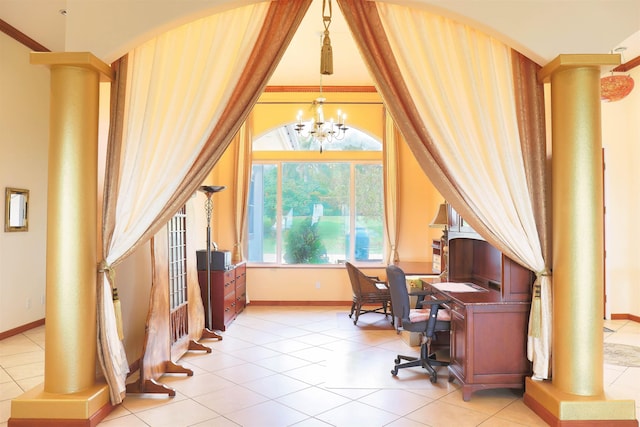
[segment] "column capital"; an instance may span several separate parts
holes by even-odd
[[[86,68],[100,73],[101,81],[110,82],[114,80],[114,72],[109,65],[105,63],[94,55],[89,52],[30,52],[30,58],[31,64],[37,65],[54,66],[72,66]]]
[[[538,71],[538,80],[541,82],[546,83],[550,81],[551,75],[557,72],[572,68],[589,67],[618,66],[621,62],[621,54],[560,54],[553,60]]]

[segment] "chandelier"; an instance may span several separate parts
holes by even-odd
[[[314,117],[311,118],[310,123],[303,123],[303,113],[301,109],[297,114],[295,129],[298,135],[307,138],[311,138],[319,145],[321,154],[325,145],[334,141],[344,139],[347,129],[345,124],[347,115],[340,110],[337,111],[337,121],[332,118],[325,122],[324,109],[324,105],[326,100],[322,95],[322,86],[320,86],[320,92],[321,96],[312,101],[312,107],[314,110]],[[305,132],[306,125],[309,125],[309,129]]]
[[[324,110],[324,105],[326,100],[323,96],[322,83],[322,75],[329,75],[333,74],[333,61],[332,48],[329,33],[329,27],[331,23],[332,15],[332,9],[331,0],[323,0],[322,17],[324,32],[321,38],[320,75],[320,81],[319,88],[320,96],[311,103],[314,110],[314,116],[310,122],[310,129],[305,133],[306,124],[303,121],[303,114],[301,110],[297,114],[295,129],[298,135],[307,138],[311,138],[319,145],[321,154],[323,151],[323,147],[326,143],[330,143],[335,140],[342,140],[344,137],[348,128],[345,126],[346,114],[339,110],[337,112],[337,120],[330,118],[328,122],[325,121]]]

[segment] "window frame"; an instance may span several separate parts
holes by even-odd
[[[250,169],[256,164],[274,164],[278,169],[278,190],[276,198],[276,223],[281,225],[282,217],[282,165],[286,163],[332,163],[341,162],[350,164],[350,214],[349,223],[351,239],[350,247],[352,259],[348,261],[374,268],[383,266],[389,250],[387,239],[383,237],[382,257],[380,261],[366,262],[362,261],[356,262],[354,249],[356,224],[355,209],[355,167],[360,164],[374,164],[383,167],[383,150],[380,151],[325,151],[321,153],[317,151],[256,151],[252,153]],[[247,261],[247,265],[252,267],[285,268],[343,268],[343,263],[311,264],[289,264],[281,262],[283,246],[282,226],[276,228],[276,262],[263,262]],[[249,238],[245,244],[245,251],[249,254]],[[384,191],[384,185],[380,191]]]

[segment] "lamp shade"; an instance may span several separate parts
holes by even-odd
[[[447,203],[442,203],[444,204],[440,204],[438,210],[436,214],[429,225],[430,227],[437,228],[447,228],[448,222]]]
[[[607,102],[613,102],[624,98],[631,92],[634,87],[634,80],[628,75],[612,75],[601,78],[601,100]]]

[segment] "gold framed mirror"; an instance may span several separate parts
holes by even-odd
[[[28,208],[29,190],[7,187],[5,191],[5,232],[24,231],[28,231]]]

